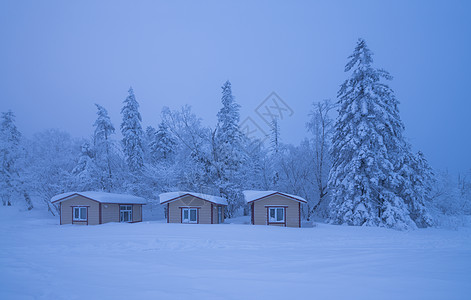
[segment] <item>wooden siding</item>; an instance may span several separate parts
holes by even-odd
[[[267,214],[268,206],[285,206],[286,226],[289,227],[299,227],[300,222],[299,215],[299,202],[290,199],[279,195],[273,195],[253,202],[253,212],[252,220],[255,225],[268,225]],[[284,224],[268,224],[274,226],[284,226]]]
[[[133,222],[140,222],[142,221],[142,217],[141,213],[142,213],[141,207],[142,209],[142,205],[138,204],[134,204],[132,210],[133,208],[132,217]]]
[[[196,198],[190,195],[184,197],[174,201],[168,203],[168,223],[181,223],[181,207],[194,207],[198,208],[198,224],[211,224],[211,202]],[[213,208],[217,206],[213,204]],[[217,220],[212,219],[216,222]]]
[[[76,224],[87,225],[87,222],[79,221],[72,221],[72,206],[88,206],[88,225],[96,225],[100,224],[100,203],[78,195],[61,203],[61,224]],[[120,214],[119,210],[120,204],[110,203],[101,203],[101,223],[116,222],[120,222]],[[142,204],[133,204],[133,212],[132,216],[133,222],[142,222]]]
[[[99,225],[99,203],[97,202],[81,196],[77,195],[67,200],[62,202],[61,203],[61,224],[68,224],[95,225]],[[87,221],[73,221],[72,211],[74,206],[88,206],[88,212]]]
[[[102,221],[103,223],[114,222],[118,222],[120,221],[119,210],[119,204],[107,203],[103,203],[102,206]]]

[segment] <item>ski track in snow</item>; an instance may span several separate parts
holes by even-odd
[[[156,221],[131,224],[113,223],[95,226],[58,225],[58,220],[37,211],[20,213],[13,209],[0,207],[0,299],[240,299],[283,299],[295,297],[329,299],[469,299],[471,286],[471,228],[461,228],[457,230],[425,229],[410,231],[398,231],[380,228],[367,228],[326,225],[322,224],[312,228],[285,228],[236,224],[206,225],[168,224]]]

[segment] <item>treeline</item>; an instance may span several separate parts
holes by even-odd
[[[2,113],[0,156],[1,195],[3,206],[22,201],[30,210],[33,205],[31,196],[40,197],[54,215],[58,209],[48,201],[53,195],[69,191],[97,190],[138,195],[157,205],[159,192],[185,190],[219,195],[228,199],[227,218],[248,212],[241,195],[244,189],[277,190],[302,196],[309,201],[302,211],[304,219],[322,218],[336,224],[380,226],[402,229],[437,225],[437,214],[471,214],[471,180],[461,177],[458,185],[450,182],[449,176],[436,175],[421,152],[413,153],[404,136],[404,127],[399,114],[399,103],[387,82],[393,78],[385,70],[374,68],[372,54],[363,39],[359,41],[345,68],[350,77],[341,85],[336,102],[324,101],[313,103],[306,129],[308,136],[299,145],[283,144],[278,120],[274,117],[267,145],[241,133],[239,107],[232,93],[231,83],[227,80],[222,87],[221,107],[214,127],[204,126],[188,105],[178,110],[163,109],[158,127],[143,127],[137,99],[131,87],[121,109],[122,120],[117,130],[103,106],[96,104],[97,114],[91,139],[77,139],[60,130],[47,130],[36,134],[30,139],[23,138],[15,125],[13,112]],[[122,139],[117,141],[116,130],[122,133]]]

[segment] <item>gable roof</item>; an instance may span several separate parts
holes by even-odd
[[[68,200],[70,198],[78,195],[101,203],[107,203],[130,204],[145,204],[148,202],[144,198],[131,195],[123,194],[119,194],[102,192],[88,191],[83,192],[69,192],[57,195],[51,198],[51,203],[57,203]]]
[[[298,202],[307,203],[307,200],[299,196],[289,194],[277,191],[263,191],[249,190],[245,190],[244,192],[243,190],[245,201],[248,203],[259,200],[274,195],[280,195]]]
[[[163,193],[159,195],[160,199],[160,204],[162,204],[170,202],[177,200],[186,196],[191,196],[197,198],[217,204],[223,205],[227,205],[227,200],[221,197],[210,195],[199,193],[180,191],[176,191],[178,192],[173,192]]]

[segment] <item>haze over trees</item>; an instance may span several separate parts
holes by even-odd
[[[28,209],[32,209],[31,195],[43,200],[51,213],[56,214],[58,209],[48,201],[54,195],[69,191],[99,190],[108,192],[129,193],[144,197],[149,201],[150,207],[158,211],[162,209],[158,203],[158,194],[162,192],[185,190],[218,195],[228,198],[227,218],[248,213],[241,192],[245,189],[278,190],[307,198],[308,204],[303,207],[302,215],[305,220],[326,220],[332,223],[362,226],[381,226],[399,229],[434,226],[443,221],[442,216],[454,216],[471,213],[471,174],[454,182],[449,174],[433,171],[422,152],[415,153],[404,135],[405,127],[399,115],[399,101],[387,83],[393,78],[388,72],[373,66],[373,57],[364,40],[360,39],[345,67],[348,77],[339,89],[337,101],[326,100],[313,103],[309,121],[306,125],[306,137],[299,145],[283,144],[283,125],[281,120],[273,117],[267,145],[244,135],[240,128],[240,106],[237,102],[237,86],[233,89],[229,80],[223,84],[220,102],[216,123],[211,127],[203,126],[200,118],[187,105],[175,111],[163,106],[160,117],[156,116],[157,129],[150,126],[143,130],[138,98],[131,87],[124,98],[120,128],[123,138],[118,142],[115,132],[115,126],[104,107],[96,103],[97,115],[90,138],[74,138],[60,130],[46,130],[28,138],[23,138],[15,125],[14,113],[3,112],[0,127],[0,178],[2,205],[25,205]]]

